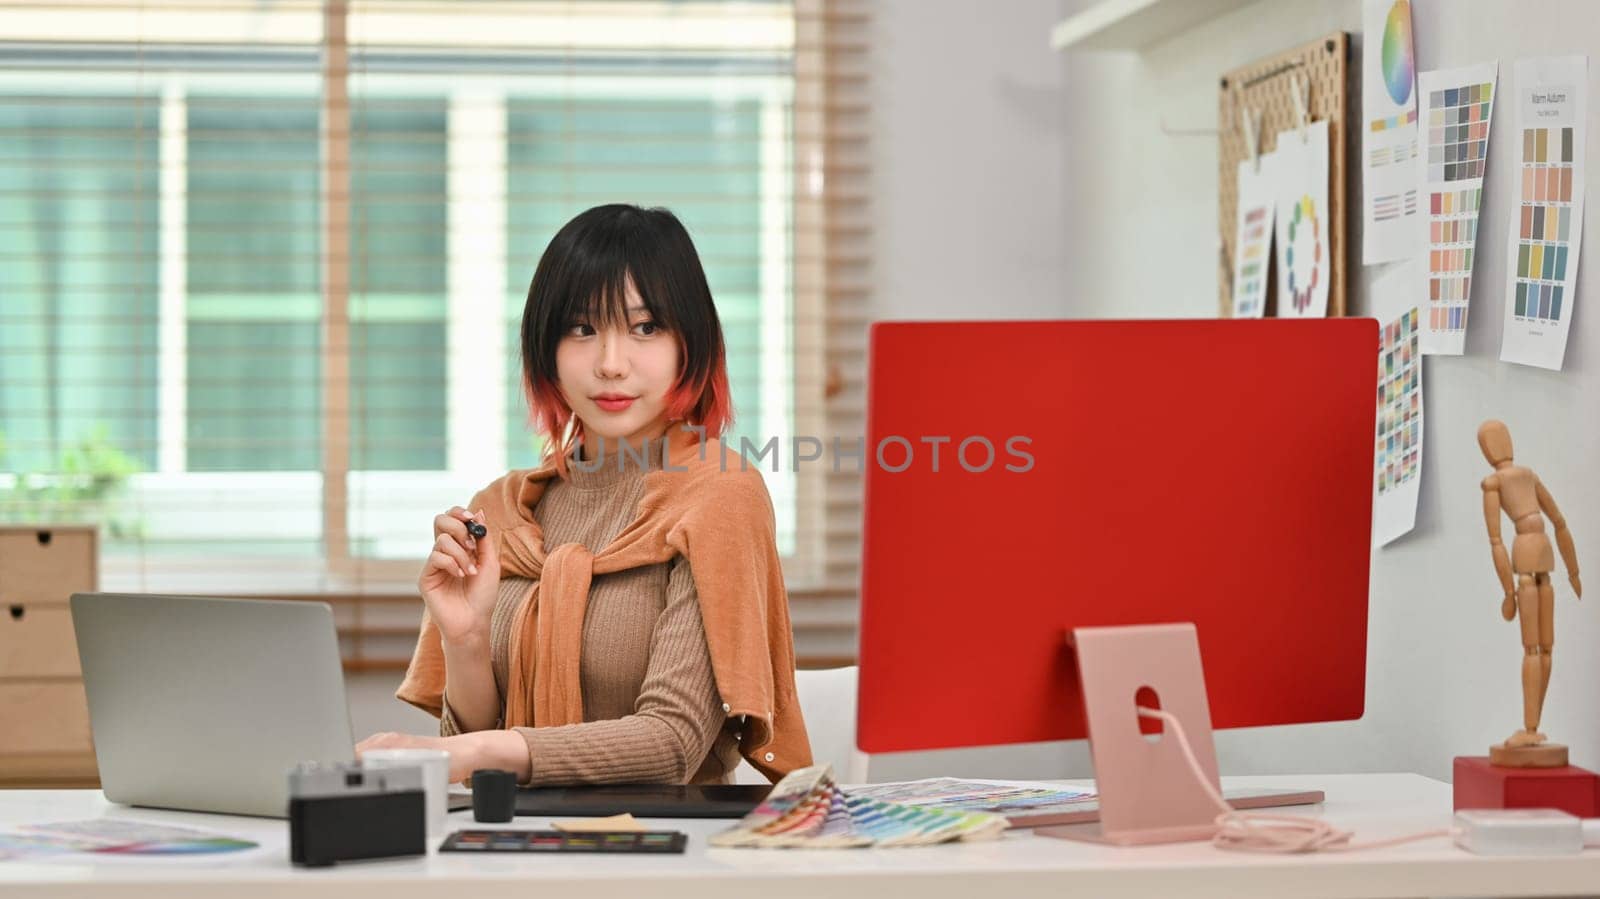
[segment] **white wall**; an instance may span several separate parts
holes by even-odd
[[[871,6],[872,193],[875,315],[880,318],[1055,317],[1066,314],[1067,283],[1061,236],[1068,225],[1063,190],[1066,169],[1062,164],[1066,126],[1061,59],[1048,51],[1047,34],[1060,15],[1060,0],[880,0]]]
[[[1216,309],[1216,137],[1163,135],[1161,125],[1180,130],[1216,128],[1216,77],[1220,72],[1340,27],[1360,40],[1359,0],[1265,0],[1142,54],[1054,54],[1047,49],[1049,26],[1087,0],[882,0],[873,7],[874,311],[878,318],[1211,316]],[[1404,770],[1447,779],[1452,756],[1481,753],[1521,724],[1517,628],[1498,618],[1499,594],[1483,530],[1478,483],[1487,471],[1473,440],[1478,421],[1496,415],[1511,423],[1521,460],[1536,467],[1563,504],[1587,564],[1600,568],[1600,489],[1595,358],[1600,340],[1600,309],[1578,311],[1565,371],[1557,374],[1498,363],[1499,302],[1512,144],[1508,104],[1496,109],[1477,280],[1481,288],[1465,358],[1430,358],[1426,371],[1427,441],[1417,532],[1373,556],[1367,716],[1357,722],[1219,733],[1220,760],[1226,773]],[[1513,59],[1600,47],[1600,29],[1588,0],[1539,0],[1538,7],[1573,17],[1560,31],[1538,33],[1524,21],[1527,4],[1488,0],[1414,0],[1419,64],[1426,69],[1500,59],[1502,89],[1509,86]],[[1593,603],[1576,605],[1558,577],[1558,640],[1545,729],[1572,745],[1575,763],[1600,766],[1600,629]],[[877,757],[873,779],[936,775],[1043,777],[1088,773],[1082,742]],[[389,728],[431,732],[432,720],[388,698],[399,674],[351,677],[357,733]],[[1350,301],[1362,313],[1372,270],[1358,267]],[[1580,280],[1599,263],[1591,227]],[[1595,60],[1591,64],[1591,97],[1600,94]],[[1360,247],[1358,215],[1346,246]],[[1157,265],[1147,261],[1151,246],[1162,249]]]
[[[1360,722],[1222,734],[1219,743],[1224,771],[1254,772],[1409,770],[1447,779],[1453,755],[1479,754],[1521,725],[1518,627],[1498,618],[1500,592],[1488,551],[1478,484],[1488,470],[1475,444],[1475,429],[1483,418],[1501,417],[1511,425],[1519,460],[1534,467],[1555,493],[1575,532],[1581,561],[1600,566],[1600,474],[1596,467],[1600,376],[1592,362],[1600,348],[1600,307],[1577,310],[1563,373],[1499,363],[1505,239],[1515,157],[1513,105],[1496,105],[1475,282],[1477,291],[1465,358],[1429,358],[1424,369],[1426,429],[1423,483],[1416,533],[1373,554],[1367,715]],[[1276,0],[1252,5],[1139,56],[1066,55],[1062,61],[1071,131],[1062,164],[1069,225],[1062,238],[1072,316],[1209,316],[1215,313],[1216,138],[1164,136],[1159,128],[1216,128],[1216,74],[1339,27],[1360,36],[1359,1]],[[1499,58],[1501,97],[1509,98],[1516,58],[1591,51],[1600,45],[1600,23],[1589,0],[1542,0],[1534,4],[1486,0],[1413,0],[1419,69],[1451,67]],[[1571,746],[1576,764],[1600,766],[1600,657],[1595,597],[1580,606],[1557,575],[1557,650],[1543,730]],[[1362,315],[1374,269],[1359,267],[1359,215],[1351,216],[1352,308]],[[1595,305],[1596,229],[1589,229],[1580,275],[1580,307]],[[1527,15],[1531,7],[1565,18],[1560,29],[1537,29]],[[1600,96],[1600,58],[1590,64],[1590,97]],[[1161,247],[1161,265],[1140,264],[1150,247]],[[1600,159],[1590,143],[1590,171]],[[1590,134],[1600,126],[1591,110]]]

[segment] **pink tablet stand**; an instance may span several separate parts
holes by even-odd
[[[1196,632],[1193,624],[1075,628],[1066,638],[1075,651],[1081,683],[1100,808],[1099,824],[1036,829],[1042,835],[1122,845],[1133,845],[1209,839],[1216,831],[1217,809],[1200,785],[1176,738],[1170,734],[1142,735],[1135,696],[1148,687],[1160,708],[1180,718],[1196,759],[1214,787],[1219,786],[1210,715]],[[1151,702],[1148,691],[1140,701]]]

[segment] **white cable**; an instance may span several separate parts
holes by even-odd
[[[1415,833],[1387,840],[1358,844],[1350,843],[1354,833],[1336,828],[1321,819],[1282,815],[1241,813],[1231,807],[1210,781],[1196,758],[1178,717],[1165,711],[1139,706],[1139,716],[1161,720],[1175,737],[1197,781],[1220,812],[1214,821],[1219,829],[1213,838],[1213,844],[1222,849],[1264,853],[1301,853],[1321,851],[1345,851],[1379,848],[1415,841],[1451,836],[1452,830],[1444,829]]]

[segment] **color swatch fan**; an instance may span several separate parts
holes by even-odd
[[[918,846],[959,840],[970,841],[997,838],[1009,825],[1007,819],[999,814],[909,805],[845,793],[834,780],[830,766],[824,765],[795,770],[773,787],[766,800],[732,828],[710,838],[710,845],[721,847],[772,848],[837,848]]]

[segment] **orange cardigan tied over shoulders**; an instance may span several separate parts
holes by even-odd
[[[512,624],[504,726],[565,726],[584,722],[580,672],[583,625],[592,577],[686,557],[692,570],[716,684],[730,716],[745,716],[740,753],[773,782],[792,770],[812,764],[809,743],[795,690],[793,646],[786,590],[776,549],[774,512],[761,474],[714,438],[699,440],[695,430],[673,427],[667,433],[663,466],[645,473],[645,488],[635,518],[609,545],[594,554],[577,542],[548,549],[533,511],[548,485],[559,475],[552,462],[536,469],[511,471],[474,496],[469,509],[483,511],[491,537],[497,539],[503,575],[532,578],[537,584]],[[441,714],[445,680],[443,646],[437,629],[425,612],[419,641],[397,697],[436,716]],[[655,440],[648,451],[661,453],[663,444]]]

